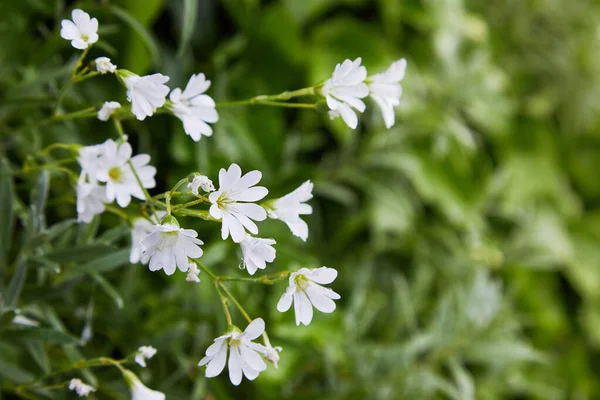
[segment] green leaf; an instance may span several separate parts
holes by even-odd
[[[110,11],[117,17],[127,24],[139,37],[149,52],[154,65],[160,65],[160,55],[158,47],[154,39],[148,29],[127,11],[114,5],[110,7]]]
[[[115,303],[119,309],[122,309],[124,303],[122,298],[115,288],[103,277],[96,273],[91,273],[92,278],[95,280],[104,291]]]
[[[8,307],[15,307],[20,296],[27,274],[28,265],[25,260],[21,260],[16,270],[9,283],[6,296],[6,303]]]
[[[91,244],[87,245],[83,245],[72,248],[61,249],[52,251],[46,254],[45,258],[60,264],[85,262],[94,259],[113,253],[115,249],[109,246],[96,244]]]
[[[93,274],[110,271],[129,263],[129,257],[130,249],[121,249],[123,250],[116,251],[112,250],[103,256],[100,256],[92,261],[83,265],[74,267],[66,272],[61,278],[64,279],[71,278],[78,275],[85,274]]]
[[[62,345],[69,344],[79,344],[79,339],[68,334],[49,328],[9,328],[0,330],[0,339],[11,340],[18,340]]]
[[[31,216],[33,222],[32,231],[27,233],[31,235],[37,233],[44,228],[45,223],[44,218],[44,212],[49,188],[50,178],[48,170],[42,170],[39,174],[33,187],[31,193],[31,203],[30,207],[32,211]]]
[[[4,269],[8,262],[9,251],[11,243],[14,220],[13,207],[13,181],[12,172],[6,159],[3,156],[0,160],[0,245],[0,278],[2,275]]]
[[[177,57],[182,57],[187,47],[188,47],[193,34],[196,21],[198,6],[198,0],[184,0],[183,17],[183,24],[181,32],[181,36],[178,53]]]

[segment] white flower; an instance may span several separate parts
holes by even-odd
[[[130,388],[132,396],[132,400],[165,400],[166,397],[164,393],[157,391],[151,389],[145,386],[134,373],[128,370],[124,370],[123,373],[125,379]]]
[[[188,257],[193,259],[201,257],[204,251],[198,246],[203,244],[202,240],[197,239],[197,232],[191,229],[186,229],[180,228],[176,219],[170,216],[166,216],[161,225],[155,225],[152,232],[142,241],[142,261],[145,265],[149,260],[149,267],[150,271],[155,271],[163,269],[167,275],[172,275],[177,267],[183,272],[187,272],[189,267]]]
[[[151,359],[157,352],[157,351],[154,347],[150,346],[142,346],[138,348],[138,352],[135,356],[134,361],[142,367],[146,368],[146,361],[147,359]]]
[[[90,392],[95,392],[96,390],[95,388],[89,385],[85,384],[79,379],[71,379],[70,383],[69,384],[69,390],[74,391],[76,392],[79,397],[87,397]]]
[[[222,238],[226,240],[230,233],[234,242],[239,243],[245,238],[245,229],[254,234],[258,234],[258,228],[252,220],[261,221],[266,220],[266,212],[260,205],[249,203],[240,203],[257,201],[263,198],[268,194],[268,190],[261,186],[255,186],[262,177],[261,172],[256,170],[249,172],[242,177],[240,167],[236,164],[231,164],[228,170],[222,168],[219,173],[219,190],[210,194],[209,199],[212,204],[210,208],[210,215],[216,219],[222,219]]]
[[[99,120],[104,121],[108,121],[109,119],[115,111],[121,107],[120,103],[113,101],[109,101],[111,102],[105,102],[98,112],[97,117]]]
[[[166,101],[166,97],[169,92],[169,88],[165,84],[170,78],[159,73],[142,77],[125,70],[118,70],[117,73],[122,78],[127,90],[127,98],[132,104],[131,110],[138,120],[142,120],[153,115],[157,108],[162,107]]]
[[[330,313],[334,311],[336,307],[334,300],[340,299],[340,295],[328,288],[323,287],[319,284],[328,284],[334,281],[337,276],[337,271],[331,268],[323,267],[322,268],[312,269],[303,268],[291,274],[289,280],[289,285],[286,291],[281,298],[277,305],[278,311],[283,312],[287,311],[294,302],[295,316],[297,325],[301,324],[308,325],[312,321],[313,313],[312,306],[324,313]]]
[[[153,231],[154,225],[153,223],[144,218],[140,217],[133,220],[131,232],[131,240],[130,263],[135,264],[140,261],[142,250],[142,240],[148,236]],[[154,215],[150,217],[150,220],[155,221],[160,221],[166,215],[166,211],[157,211]]]
[[[32,327],[37,327],[41,324],[39,322],[29,318],[24,315],[20,314],[18,314],[13,318],[11,322],[18,325]]]
[[[105,187],[99,185],[95,182],[90,183],[85,181],[85,173],[82,173],[78,182],[77,189],[77,200],[76,207],[78,215],[78,222],[82,222],[89,223],[95,215],[102,213],[105,209],[105,203],[109,202],[106,196],[106,191]]]
[[[62,28],[60,33],[61,37],[67,40],[70,40],[73,47],[77,49],[83,50],[88,48],[88,46],[96,42],[99,38],[97,33],[98,29],[98,20],[95,18],[90,19],[89,14],[79,9],[74,9],[72,12],[72,21],[66,19],[61,21]]]
[[[368,86],[364,82],[367,76],[367,71],[365,67],[360,65],[362,60],[360,57],[353,61],[347,59],[341,64],[337,65],[331,78],[325,82],[322,88],[322,93],[326,98],[327,104],[330,109],[339,113],[345,122],[350,128],[355,129],[358,123],[357,116],[353,109],[363,112],[367,106],[360,99],[368,96],[369,92]]]
[[[99,57],[95,59],[95,63],[97,71],[101,74],[111,73],[115,73],[117,66],[111,63],[111,62],[110,58],[106,57]]]
[[[312,198],[313,182],[307,181],[292,192],[280,198],[273,201],[268,209],[268,216],[274,219],[278,219],[286,223],[294,235],[306,242],[308,235],[308,226],[305,221],[300,218],[300,215],[305,215],[312,214],[312,207],[304,203]]]
[[[243,256],[243,263],[249,274],[252,275],[259,269],[265,269],[267,262],[271,263],[275,259],[276,251],[272,246],[277,242],[272,239],[268,239],[256,238],[249,235],[246,235],[240,244]]]
[[[370,96],[378,105],[381,109],[386,127],[389,128],[393,126],[395,121],[395,116],[394,107],[399,105],[402,92],[402,88],[399,82],[404,78],[407,63],[405,59],[400,59],[392,64],[384,73],[377,74],[371,77],[369,86],[370,92]]]
[[[202,74],[192,75],[183,92],[178,88],[174,89],[169,96],[172,103],[170,107],[171,111],[183,122],[185,133],[191,137],[194,141],[199,141],[202,135],[211,136],[213,132],[211,127],[206,123],[214,123],[218,121],[218,114],[215,107],[215,102],[210,96],[203,94],[210,86],[211,82]]]
[[[193,178],[192,182],[188,183],[188,187],[194,195],[199,195],[199,187],[205,192],[211,192],[215,191],[213,183],[208,177],[201,175],[197,175]]]
[[[189,268],[188,273],[186,277],[186,281],[189,282],[199,283],[200,281],[199,275],[200,271],[198,268],[196,263],[190,260],[189,264]]]
[[[260,373],[266,369],[266,364],[259,354],[264,351],[264,346],[251,342],[264,333],[265,325],[262,318],[257,318],[248,325],[244,332],[240,332],[238,328],[234,327],[232,331],[215,339],[213,344],[207,348],[205,357],[199,362],[199,366],[207,365],[205,376],[209,378],[219,375],[225,367],[228,348],[229,350],[229,376],[232,383],[237,386],[241,383],[242,377],[242,373],[248,380],[254,380]]]
[[[282,347],[278,346],[274,347],[271,347],[271,345],[267,343],[267,344],[266,348],[265,346],[262,353],[265,358],[265,359],[273,364],[275,368],[278,368],[278,363],[280,359],[280,357],[278,353],[282,351]]]
[[[83,173],[87,174],[87,178],[90,180],[95,181],[95,176],[98,169],[100,165],[99,162],[100,156],[104,153],[104,148],[107,142],[98,145],[86,146],[79,149],[79,154],[78,161],[81,167]]]
[[[132,168],[132,165],[145,189],[156,187],[154,177],[156,173],[156,168],[147,164],[150,162],[150,156],[146,154],[141,154],[131,157],[132,149],[129,143],[125,142],[118,144],[114,141],[109,139],[105,142],[102,153],[98,159],[98,168],[95,175],[96,179],[102,182],[106,182],[106,194],[109,201],[116,200],[119,205],[124,208],[128,206],[131,200],[131,196],[141,199],[145,198],[143,190],[140,186]]]

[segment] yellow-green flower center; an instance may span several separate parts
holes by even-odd
[[[121,169],[117,167],[114,167],[110,169],[108,174],[111,180],[119,182],[122,182],[123,178],[123,175]]]
[[[294,280],[296,285],[299,289],[303,291],[309,286],[310,282],[308,278],[304,275],[300,274],[297,274]]]

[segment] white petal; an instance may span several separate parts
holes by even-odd
[[[233,385],[237,386],[241,383],[242,377],[242,362],[240,353],[239,346],[234,346],[230,348],[230,354],[228,368],[229,366],[229,374],[230,380]]]
[[[248,325],[243,334],[245,338],[249,340],[253,340],[257,338],[262,335],[265,329],[265,324],[263,318],[256,318]]]

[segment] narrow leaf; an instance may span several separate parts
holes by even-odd
[[[155,65],[160,65],[160,60],[158,46],[148,30],[136,19],[130,14],[126,11],[116,6],[111,6],[110,9],[112,13],[132,28],[139,36],[146,46],[150,53],[152,60]]]
[[[177,57],[182,57],[191,40],[193,34],[196,21],[198,6],[198,0],[184,0],[183,17],[183,24],[181,32],[181,36],[178,53]]]
[[[115,303],[119,309],[122,309],[124,303],[122,298],[115,288],[103,277],[96,273],[91,273],[92,278],[95,280],[104,291]]]
[[[14,224],[13,205],[13,180],[7,160],[3,156],[0,160],[0,244],[0,278],[2,275],[4,266],[8,263],[8,255],[11,243],[13,224]]]

